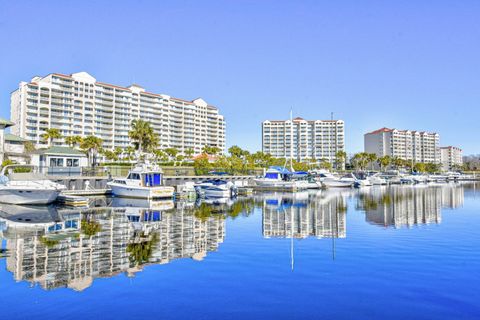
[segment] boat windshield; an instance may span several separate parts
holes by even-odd
[[[134,180],[140,180],[140,174],[136,173],[130,173],[127,178],[127,179]]]
[[[7,184],[9,182],[9,178],[8,177],[4,175],[0,175],[0,184],[3,185]]]
[[[145,186],[153,187],[157,186],[161,186],[162,181],[161,174],[159,173],[148,173],[144,175],[144,180]]]

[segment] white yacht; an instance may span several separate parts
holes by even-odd
[[[265,187],[292,188],[299,188],[306,189],[307,185],[306,181],[296,180],[292,180],[293,173],[283,167],[277,166],[271,166],[266,172],[264,177],[254,179],[254,183],[258,186]]]
[[[351,187],[355,184],[356,179],[350,175],[348,175],[341,177],[334,176],[333,174],[326,172],[321,172],[323,173],[319,173],[320,180],[323,185],[328,188],[347,187]]]
[[[369,176],[368,177],[368,178],[372,184],[373,185],[387,185],[387,181],[385,178],[381,177],[379,173],[375,173]]]
[[[205,197],[210,198],[227,198],[231,197],[236,196],[238,192],[237,188],[234,183],[229,181],[225,181],[220,179],[212,179],[210,180],[206,180],[195,184],[195,188],[199,194],[205,195]]]
[[[131,170],[126,178],[119,179],[115,179],[112,181],[107,183],[107,186],[111,188],[113,195],[121,197],[139,198],[146,199],[172,198],[174,194],[174,188],[170,186],[163,186],[163,171],[157,166],[151,166],[147,164],[138,164],[135,168]]]
[[[53,203],[61,192],[67,188],[63,185],[59,184],[47,179],[46,176],[38,172],[37,167],[29,165],[9,165],[4,167],[0,173],[0,202],[11,204],[25,205],[32,204],[37,205]],[[15,172],[16,168],[28,168],[30,172]]]

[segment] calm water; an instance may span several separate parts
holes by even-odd
[[[118,199],[96,199],[88,210],[60,208],[33,208],[2,205],[0,224],[2,247],[0,262],[0,315],[2,319],[89,319],[155,318],[162,319],[269,319],[316,318],[333,319],[480,319],[480,193],[474,184],[440,186],[412,186],[375,187],[358,190],[334,190],[293,194],[270,193],[219,203],[158,202]]]

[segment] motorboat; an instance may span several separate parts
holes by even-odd
[[[64,185],[51,181],[43,174],[39,172],[37,167],[29,165],[9,165],[4,167],[0,173],[0,202],[4,203],[22,205],[40,205],[49,204],[55,201],[60,193],[67,188]],[[19,171],[29,171],[27,172],[17,172]]]
[[[318,175],[322,184],[322,185],[328,188],[347,187],[352,187],[354,184],[356,180],[351,174],[340,177],[334,176],[333,174],[326,172],[322,172]]]
[[[254,182],[257,186],[264,187],[289,188],[306,189],[308,184],[304,180],[292,179],[294,173],[290,171],[283,167],[277,166],[271,166],[266,172],[264,176],[260,178],[255,178]]]
[[[291,178],[293,181],[297,181],[298,184],[301,185],[306,189],[320,189],[322,186],[321,182],[316,180],[315,176],[307,172],[300,171],[296,171],[292,173]]]
[[[385,185],[387,184],[387,180],[384,178],[379,175],[381,174],[376,173],[369,176],[368,177],[368,178],[372,185]]]
[[[237,195],[238,191],[237,187],[231,181],[227,181],[219,179],[212,179],[208,180],[205,180],[201,182],[195,184],[195,188],[198,194],[204,195],[207,198],[224,198],[233,197]]]
[[[447,175],[439,174],[431,174],[430,176],[429,174],[429,179],[431,182],[435,182],[440,183],[447,182],[448,178],[448,176]]]
[[[424,183],[428,182],[428,176],[420,174],[415,174],[417,175],[412,175],[411,177],[414,183],[418,184],[419,183]]]
[[[151,166],[145,163],[137,164],[136,167],[131,170],[126,178],[116,179],[106,184],[112,190],[112,194],[119,197],[124,197],[148,199],[173,198],[174,192],[174,188],[170,186],[163,186],[163,172],[159,166]]]
[[[353,179],[354,183],[354,186],[358,188],[360,187],[364,187],[373,186],[373,184],[370,179],[370,178],[366,173],[360,172],[356,174],[351,173],[353,174],[346,175],[350,178]]]

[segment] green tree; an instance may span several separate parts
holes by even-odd
[[[107,160],[112,161],[118,161],[119,157],[118,156],[114,151],[108,150],[104,150],[103,153]]]
[[[347,155],[346,152],[341,150],[342,151],[337,151],[335,155],[335,161],[336,169],[339,170],[344,170],[345,163]]]
[[[208,173],[210,171],[211,165],[207,154],[203,154],[199,156],[194,160],[194,165],[195,173],[198,175],[204,175]]]
[[[426,172],[426,168],[427,168],[426,164],[421,162],[419,162],[415,164],[413,168],[414,171],[424,173],[422,172]]]
[[[94,136],[91,135],[84,138],[81,144],[80,143],[80,148],[86,153],[88,157],[89,165],[92,166],[96,165],[95,160],[97,155],[101,149],[102,148],[103,140],[98,137]]]
[[[168,155],[169,159],[169,161],[175,161],[176,157],[179,153],[179,150],[175,148],[167,148],[163,151]]]
[[[245,151],[239,147],[235,145],[228,149],[229,154],[236,157],[241,158],[245,155]]]
[[[366,160],[371,166],[371,170],[375,169],[373,167],[374,164],[377,159],[377,155],[374,153],[367,153],[365,156]]]
[[[126,157],[129,161],[134,159],[135,157],[135,148],[131,146],[127,146],[124,151],[124,153]]]
[[[189,148],[187,149],[186,149],[184,153],[185,153],[186,158],[190,160],[190,158],[191,160],[193,156],[195,152],[194,153],[194,149],[190,148]]]
[[[154,131],[150,124],[150,123],[140,119],[136,119],[131,122],[131,129],[129,132],[129,137],[133,140],[136,147],[139,151],[141,157],[144,152],[151,151],[158,146],[159,140],[158,135]]]
[[[380,157],[377,159],[377,163],[379,164],[381,172],[382,171],[383,171],[391,164],[392,160],[392,158],[388,155],[384,155],[386,156]]]
[[[219,148],[215,146],[204,145],[204,147],[202,149],[202,153],[210,155],[216,155],[221,152],[220,148]]]
[[[75,135],[73,136],[68,136],[64,139],[66,144],[70,146],[72,148],[76,147],[76,146],[81,144],[82,140],[83,140],[81,136]]]
[[[324,169],[328,170],[332,169],[332,164],[326,159],[320,159],[319,167],[322,169]]]
[[[166,153],[163,150],[157,149],[153,151],[154,158],[156,162],[164,162],[168,161],[168,157]]]
[[[351,160],[351,163],[355,169],[365,170],[369,162],[368,158],[368,154],[364,152],[360,152],[362,153],[355,153]]]
[[[55,128],[48,128],[50,129],[46,129],[44,133],[41,136],[42,140],[48,143],[48,145],[52,145],[54,139],[58,139],[62,138],[62,134],[61,134],[60,130],[59,130]]]

